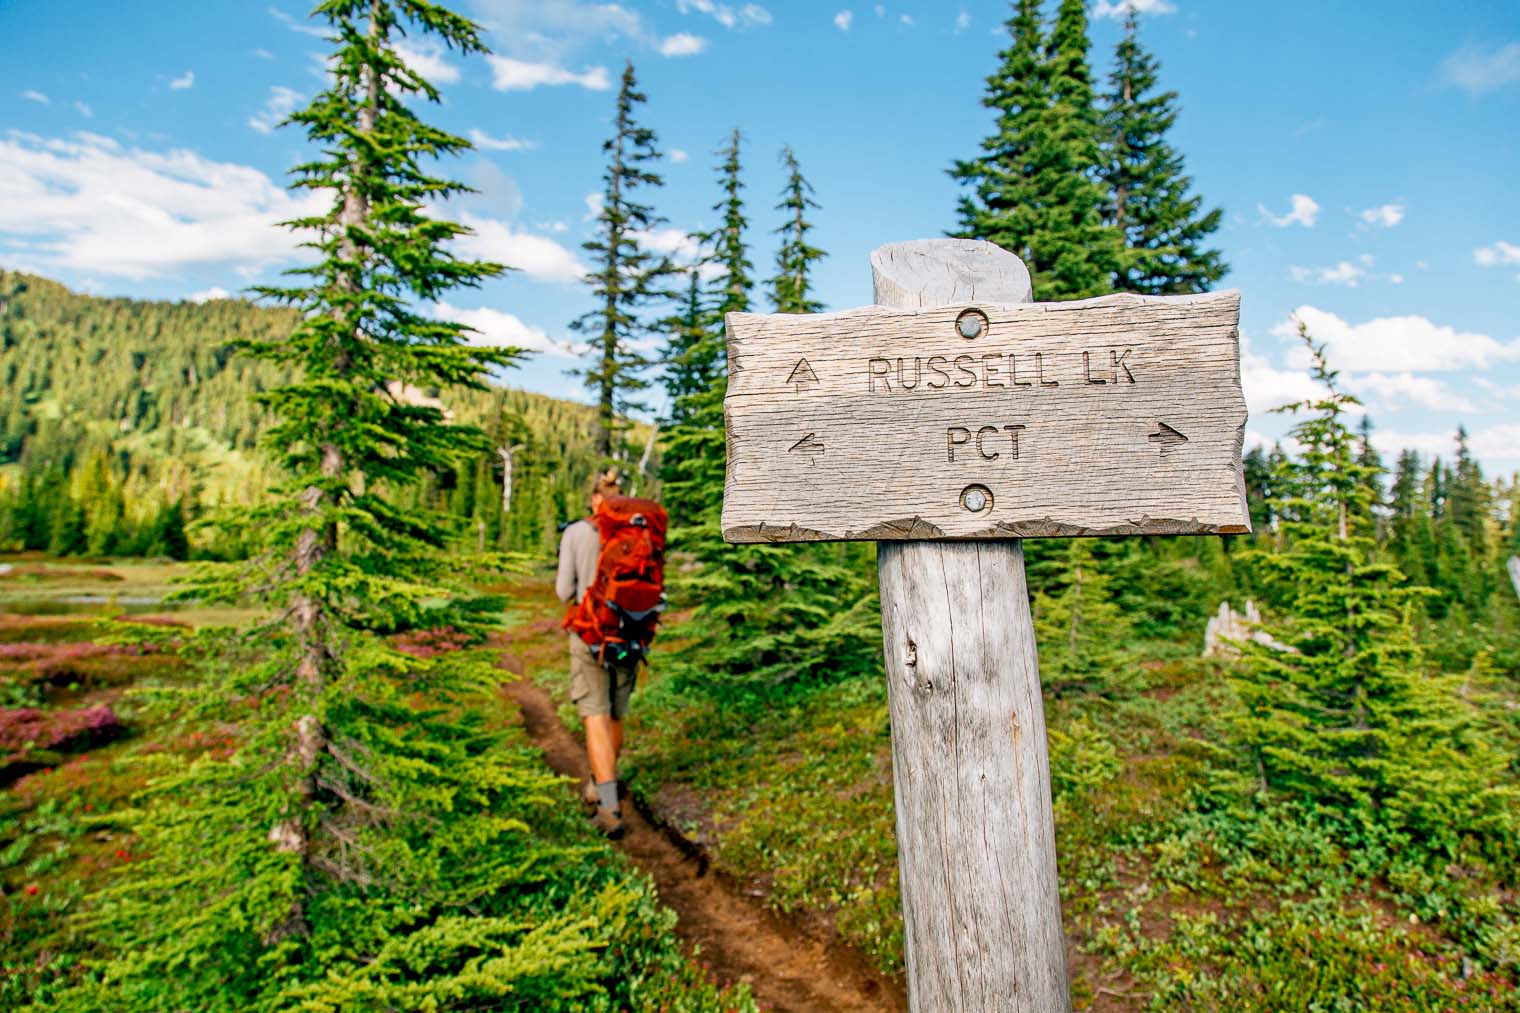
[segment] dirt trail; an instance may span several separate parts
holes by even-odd
[[[625,835],[618,845],[656,882],[662,901],[679,915],[677,931],[688,944],[695,944],[721,983],[746,982],[764,1009],[783,1011],[906,1010],[906,1002],[899,985],[869,969],[859,954],[841,945],[827,945],[807,936],[708,871],[706,859],[682,839],[652,824],[644,812],[625,802]],[[589,773],[583,746],[559,719],[549,693],[522,677],[522,660],[509,652],[502,657],[502,667],[520,677],[503,688],[521,711],[528,734],[543,751],[550,766],[559,773],[582,780]]]

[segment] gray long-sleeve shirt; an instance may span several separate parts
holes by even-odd
[[[555,587],[559,599],[566,602],[579,601],[594,581],[600,549],[600,537],[597,528],[587,520],[581,519],[567,526],[563,531],[559,548],[557,573]]]

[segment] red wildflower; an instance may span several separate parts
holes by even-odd
[[[26,888],[26,893],[29,895],[35,895],[39,892],[39,888],[34,884],[29,884]]]

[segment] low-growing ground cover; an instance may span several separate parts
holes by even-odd
[[[1520,894],[1515,890],[1513,856],[1465,839],[1447,852],[1316,807],[1255,803],[1237,758],[1222,750],[1229,696],[1222,662],[1201,660],[1191,639],[1127,642],[1123,653],[1136,689],[1113,697],[1081,695],[1047,698],[1058,849],[1074,996],[1080,1009],[1374,1010],[1519,1010]],[[705,684],[679,684],[660,662],[683,652],[681,612],[664,629],[630,717],[625,771],[643,805],[705,848],[717,868],[820,935],[834,934],[870,955],[885,972],[901,973],[901,942],[885,685],[877,678],[755,684],[713,673]],[[544,651],[529,660],[528,672],[555,695],[571,721],[556,605],[545,589],[527,587],[516,600],[531,612],[541,608]],[[1515,709],[1514,689],[1491,677],[1472,692],[1503,695]]]
[[[175,695],[193,691],[206,665],[218,662],[186,627],[53,617],[0,616],[0,628],[12,644],[47,645],[88,655],[93,648],[117,648],[139,636],[140,655],[176,660],[175,664],[135,671],[108,686],[82,692],[110,693],[127,734],[118,740],[57,757],[57,762],[35,768],[0,793],[0,1008],[48,1009],[65,1000],[78,1007],[80,985],[90,982],[100,961],[114,956],[132,940],[102,933],[90,919],[102,894],[152,866],[152,857],[132,832],[139,793],[149,778],[234,758],[241,744],[239,722],[188,720],[171,704]],[[564,996],[557,1003],[588,1009],[753,1010],[745,989],[721,989],[682,951],[672,931],[676,916],[660,905],[650,881],[596,834],[565,799],[510,713],[487,694],[478,702],[497,740],[496,759],[506,776],[530,787],[515,809],[500,814],[507,825],[520,827],[543,856],[559,856],[530,875],[539,885],[520,899],[524,936],[559,948],[543,979],[523,978],[519,986],[541,996]],[[355,996],[382,979],[390,989],[407,968],[426,968],[424,953],[375,953],[370,971],[334,962],[331,970]],[[488,649],[467,647],[447,631],[408,637],[407,646],[423,656],[475,649],[483,662],[495,658]],[[0,684],[29,677],[23,663],[0,658]],[[41,714],[65,713],[43,698]]]

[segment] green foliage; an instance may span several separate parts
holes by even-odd
[[[1125,655],[1123,645],[1131,634],[1129,619],[1113,599],[1110,582],[1097,562],[1089,539],[1072,539],[1064,560],[1067,583],[1054,595],[1043,590],[1036,595],[1033,605],[1036,640],[1040,648],[1040,677],[1046,691],[1059,695],[1073,693],[1113,693],[1135,688],[1139,679]]]
[[[1202,211],[1202,198],[1190,194],[1192,180],[1184,174],[1183,157],[1165,138],[1177,120],[1177,92],[1156,93],[1158,62],[1138,44],[1137,14],[1130,8],[1104,104],[1105,162],[1101,173],[1108,197],[1104,218],[1123,234],[1124,252],[1113,283],[1116,290],[1156,295],[1203,292],[1228,272],[1221,252],[1203,245],[1220,226],[1222,210]]]
[[[604,188],[597,216],[597,236],[582,245],[598,264],[589,276],[597,307],[571,323],[572,328],[589,336],[592,362],[577,372],[594,394],[598,408],[597,451],[604,460],[611,460],[624,413],[640,407],[635,395],[649,384],[643,377],[651,362],[637,349],[636,340],[652,328],[638,318],[639,309],[660,294],[656,285],[671,271],[667,260],[644,247],[641,237],[663,221],[650,206],[635,199],[638,189],[663,185],[662,177],[649,168],[661,159],[654,130],[637,124],[635,108],[647,98],[637,90],[632,62],[627,63],[621,80],[613,135],[602,146],[609,159],[603,176]]]
[[[1251,756],[1261,790],[1351,807],[1384,824],[1421,833],[1433,844],[1451,849],[1461,833],[1504,835],[1510,826],[1509,792],[1497,787],[1503,760],[1481,733],[1470,706],[1458,696],[1456,680],[1427,673],[1412,622],[1419,597],[1395,568],[1375,558],[1373,540],[1354,519],[1368,512],[1373,466],[1357,456],[1356,441],[1343,416],[1356,399],[1341,392],[1322,352],[1305,336],[1324,395],[1283,409],[1311,413],[1291,430],[1304,452],[1277,479],[1285,493],[1276,503],[1286,547],[1253,557],[1263,583],[1276,588],[1285,615],[1268,629],[1287,649],[1247,643],[1243,662],[1231,676],[1242,703],[1235,734]]]
[[[776,275],[770,279],[772,302],[777,313],[814,313],[822,310],[822,303],[809,297],[810,282],[809,274],[814,263],[827,255],[807,241],[807,233],[814,227],[806,219],[808,209],[819,207],[812,197],[813,188],[802,175],[800,167],[790,146],[785,146],[780,159],[787,170],[787,181],[775,210],[785,212],[787,219],[773,231],[783,236],[776,258]]]
[[[983,104],[997,113],[996,130],[983,141],[980,157],[956,162],[949,175],[972,190],[959,200],[957,235],[990,241],[1020,256],[1030,269],[1037,297],[1052,299],[1077,298],[1103,294],[1112,288],[1112,277],[1121,262],[1122,236],[1102,219],[1104,192],[1097,179],[1102,163],[1099,124],[1087,60],[1089,45],[1083,0],[1063,0],[1047,35],[1037,0],[1017,0],[1008,28],[1012,40],[997,71],[988,78]]]

